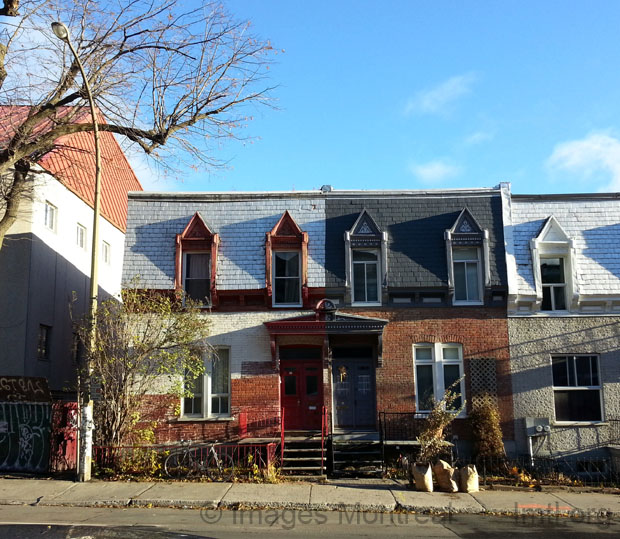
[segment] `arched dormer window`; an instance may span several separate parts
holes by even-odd
[[[345,265],[347,297],[346,302],[355,305],[380,305],[387,294],[387,233],[381,231],[370,214],[364,209],[357,218],[352,228],[345,232]]]
[[[453,226],[444,233],[448,266],[448,283],[449,291],[455,305],[480,304],[484,302],[485,291],[490,285],[489,242],[488,230],[482,229],[468,209],[464,208],[459,215]]]
[[[216,276],[217,257],[219,242],[219,235],[212,232],[212,228],[207,224],[200,214],[196,212],[182,233],[176,235],[175,278],[175,290],[204,306],[217,306]]]
[[[307,304],[308,296],[307,274],[308,254],[308,236],[307,232],[302,231],[287,210],[271,231],[266,234],[266,288],[273,307],[300,307]]]
[[[548,216],[540,232],[536,238],[531,239],[530,244],[536,293],[536,306],[542,311],[562,311],[570,309],[572,303],[576,303],[578,295],[576,275],[575,261],[573,240],[569,237],[554,216]]]

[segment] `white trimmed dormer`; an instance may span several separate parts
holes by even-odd
[[[359,215],[351,229],[345,232],[345,244],[346,302],[356,306],[376,306],[387,303],[387,232],[381,231],[370,214],[364,209]]]
[[[546,220],[538,236],[530,240],[532,263],[536,295],[532,310],[544,312],[563,312],[576,310],[578,306],[578,287],[576,261],[574,242],[565,231],[555,217],[551,215]]]
[[[452,227],[444,232],[446,247],[449,292],[453,305],[482,305],[487,291],[490,287],[489,236],[488,230],[482,229],[468,209],[464,207]]]

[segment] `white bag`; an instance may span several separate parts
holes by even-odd
[[[460,491],[465,493],[478,492],[479,490],[479,476],[475,465],[471,464],[461,468],[460,473]]]
[[[414,483],[415,481],[416,490],[424,492],[433,492],[432,470],[430,464],[420,464],[416,463],[412,464]]]

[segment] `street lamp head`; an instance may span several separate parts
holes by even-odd
[[[59,39],[63,41],[68,42],[69,38],[69,32],[65,24],[61,22],[53,22],[51,25],[54,33]]]

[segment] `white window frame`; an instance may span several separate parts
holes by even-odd
[[[452,246],[452,255],[453,275],[456,274],[455,268],[457,264],[465,264],[465,275],[466,287],[468,289],[467,272],[467,265],[476,263],[476,270],[478,285],[478,298],[470,298],[468,290],[466,289],[466,293],[467,299],[463,300],[456,300],[456,278],[454,278],[454,296],[453,305],[479,305],[483,304],[482,295],[483,297],[484,286],[482,272],[482,263],[481,250],[480,246],[471,245],[473,246]],[[455,252],[467,249],[476,249],[476,259],[464,260],[455,260],[454,255]]]
[[[107,242],[106,241],[102,241],[101,250],[101,256],[104,263],[108,265],[111,264],[111,245]]]
[[[363,248],[351,248],[351,264],[352,268],[351,275],[351,287],[352,305],[376,306],[381,305],[381,283],[382,279],[381,264],[381,249]],[[376,287],[376,292],[377,300],[371,301],[359,300],[355,298],[355,268],[356,264],[361,265],[365,267],[369,265],[375,265],[377,278]],[[354,261],[356,251],[357,252],[362,252],[371,253],[376,256],[376,261]],[[367,297],[368,295],[368,288],[365,270],[364,274],[365,278],[365,291]]]
[[[605,415],[603,403],[603,388],[601,380],[600,357],[596,354],[554,354],[550,356],[550,363],[552,370],[552,386],[554,399],[553,408],[554,412],[555,424],[561,425],[578,424],[592,424],[604,422]],[[600,419],[596,420],[558,420],[556,415],[555,400],[555,391],[584,391],[586,390],[591,391],[598,391],[600,406]],[[598,384],[588,386],[578,385],[577,369],[575,359],[584,357],[595,358],[596,361]],[[565,359],[572,359],[573,377],[575,381],[575,385],[563,386],[556,386],[553,382],[553,359]],[[570,368],[569,361],[567,361],[567,369]],[[570,379],[567,372],[567,378]]]
[[[44,211],[44,223],[45,227],[54,232],[56,232],[57,228],[58,208],[53,204],[46,200]]]
[[[211,306],[211,286],[212,282],[211,267],[211,253],[208,251],[183,251],[183,261],[181,271],[182,283],[182,287],[184,294],[184,302],[185,300],[186,282],[187,276],[186,278],[187,257],[193,255],[204,255],[208,256],[208,283],[209,295],[208,302],[200,304],[202,306]],[[199,280],[196,278],[190,278],[190,280]]]
[[[76,244],[81,250],[86,250],[87,240],[87,230],[85,226],[77,222],[76,227]]]
[[[292,249],[288,250],[284,249],[272,250],[272,307],[281,307],[285,308],[290,307],[302,307],[302,253],[300,250]],[[298,279],[298,292],[299,302],[293,303],[278,303],[276,300],[276,279]],[[296,253],[298,256],[298,277],[278,277],[276,274],[276,256],[281,253]]]
[[[417,371],[417,365],[431,365],[433,376],[433,389],[435,401],[438,401],[442,399],[445,393],[444,374],[443,367],[447,365],[459,365],[459,370],[461,402],[465,402],[465,385],[463,376],[464,372],[463,351],[462,345],[458,343],[417,343],[413,345],[413,362],[414,384],[417,413],[429,413],[431,409],[421,409],[421,404],[419,400],[420,394],[418,390]],[[458,359],[443,359],[443,351],[445,348],[456,348],[458,351]],[[421,348],[431,348],[431,359],[417,359],[416,350]],[[465,417],[465,409],[458,416],[458,417]]]
[[[545,312],[564,311],[568,310],[568,297],[567,290],[568,292],[567,279],[567,260],[565,256],[558,255],[556,256],[547,256],[549,255],[540,257],[539,265],[541,278],[541,287],[543,291],[543,298],[544,296],[544,289],[546,288],[550,289],[551,309],[543,309],[541,300],[541,311]],[[562,271],[564,279],[564,283],[544,283],[542,275],[542,265],[545,260],[550,260],[553,259],[559,259],[562,266]],[[563,289],[565,309],[559,309],[555,307],[555,298],[554,289],[559,288]]]
[[[205,372],[197,378],[199,379],[202,392],[198,394],[202,399],[202,404],[199,413],[185,413],[185,397],[181,397],[181,419],[208,419],[231,418],[231,369],[232,357],[230,348],[217,346],[214,352],[209,353],[205,353],[204,359],[205,365]],[[227,393],[213,393],[212,389],[213,371],[217,363],[224,360],[219,355],[226,350],[226,360],[228,363],[228,378]],[[228,406],[226,411],[215,413],[212,410],[212,398],[228,397]]]

